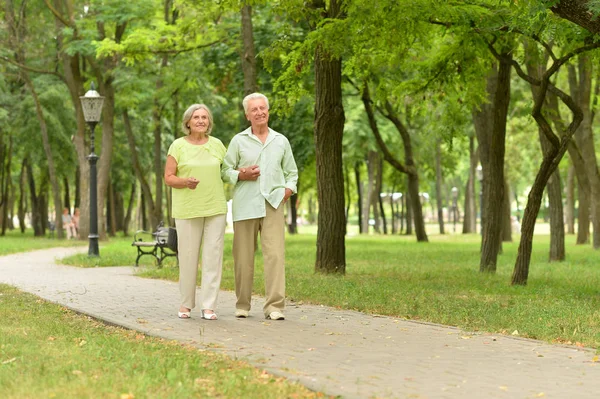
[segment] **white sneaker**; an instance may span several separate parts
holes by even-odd
[[[247,318],[249,314],[250,313],[246,310],[240,309],[236,309],[235,313],[235,317],[238,318]]]
[[[272,311],[267,317],[266,315],[266,319],[277,320],[284,320],[285,318],[284,314],[278,311]]]

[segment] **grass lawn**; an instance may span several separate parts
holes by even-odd
[[[310,398],[325,397],[320,393],[311,392],[302,386],[260,371],[244,362],[231,359],[223,355],[170,341],[145,336],[137,332],[109,326],[0,283],[0,395],[3,399],[72,398],[118,398],[123,399],[146,398],[205,398],[209,397],[230,398]]]
[[[52,238],[48,236],[44,237],[34,237],[32,229],[28,229],[23,235],[20,231],[8,231],[5,236],[0,237],[0,256],[20,252],[25,252],[40,249],[64,246],[76,246],[87,245],[87,242],[79,240],[71,240]]]
[[[456,234],[430,235],[430,243],[417,243],[414,237],[396,236],[349,236],[346,240],[346,276],[314,274],[316,236],[312,234],[300,234],[286,238],[286,265],[287,295],[289,299],[298,302],[321,304],[347,309],[456,326],[467,330],[506,334],[600,349],[600,251],[594,251],[590,245],[575,245],[573,236],[567,236],[567,261],[558,263],[548,263],[549,239],[548,235],[535,235],[528,286],[510,286],[518,244],[518,237],[511,243],[504,243],[496,274],[483,274],[479,272],[480,236]],[[120,237],[100,244],[101,258],[91,259],[85,254],[64,259],[65,264],[87,267],[94,266],[134,265],[136,248],[131,247],[131,238]],[[138,270],[142,277],[178,280],[178,273],[174,259],[167,259],[166,266],[158,270],[150,257],[142,257],[144,265]],[[231,249],[232,235],[227,233],[226,240],[222,288],[228,290],[234,289]],[[264,294],[261,253],[256,258],[255,293]]]
[[[530,268],[529,283],[525,287],[509,285],[518,245],[518,236],[513,243],[504,243],[503,252],[498,259],[498,270],[496,274],[479,274],[479,236],[458,234],[430,235],[430,243],[417,243],[414,237],[396,236],[348,236],[346,240],[346,276],[314,274],[314,265],[316,246],[316,236],[312,234],[300,234],[286,238],[286,274],[288,299],[298,302],[321,304],[347,309],[457,326],[466,330],[506,334],[600,349],[600,251],[594,251],[590,245],[574,245],[575,236],[567,236],[567,261],[558,263],[548,263],[549,237],[545,235],[534,235],[534,248]],[[88,258],[86,254],[65,258],[62,263],[83,267],[133,265],[136,256],[135,248],[131,247],[131,237],[118,237],[100,243],[100,258]],[[150,257],[143,257],[139,275],[144,277],[177,280],[178,274],[174,259],[167,259],[166,266],[158,270]],[[232,234],[226,234],[222,289],[233,290],[233,261],[231,255]],[[264,294],[261,253],[256,258],[255,293]]]

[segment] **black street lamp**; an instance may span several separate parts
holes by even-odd
[[[480,218],[480,232],[483,236],[483,181],[483,177],[482,166],[478,165],[476,169],[477,178],[479,182],[479,187],[480,189],[479,194],[480,212],[479,210]]]
[[[84,115],[84,119],[90,128],[91,132],[91,151],[88,157],[90,172],[90,209],[89,244],[88,256],[99,257],[98,234],[97,190],[97,170],[96,165],[99,157],[95,153],[95,142],[94,129],[99,121],[104,100],[104,97],[99,95],[95,90],[93,81],[90,90],[84,96],[80,96],[80,99]]]
[[[452,195],[452,203],[453,223],[453,231],[456,232],[457,215],[458,211],[457,205],[458,193],[458,188],[456,187],[452,187],[451,191]]]

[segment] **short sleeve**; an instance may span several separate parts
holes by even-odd
[[[168,155],[172,156],[179,164],[181,153],[181,146],[178,145],[178,141],[174,141],[170,146],[167,155]]]

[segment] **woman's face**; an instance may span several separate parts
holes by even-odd
[[[199,133],[205,134],[208,132],[209,124],[210,124],[209,119],[208,112],[204,109],[199,109],[194,111],[188,124],[190,130],[190,134]]]

